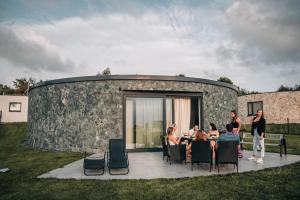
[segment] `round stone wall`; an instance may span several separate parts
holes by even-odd
[[[209,123],[214,122],[219,129],[224,129],[225,125],[230,122],[230,111],[237,108],[237,92],[235,87],[229,84],[202,79],[182,77],[160,76],[123,75],[115,76],[82,77],[56,80],[43,82],[31,89],[29,93],[28,118],[28,144],[34,148],[40,148],[54,150],[91,151],[95,148],[105,151],[110,138],[123,138],[123,95],[125,91],[178,92],[195,92],[203,94],[203,105],[202,109],[203,119],[203,127],[205,130],[209,129]]]

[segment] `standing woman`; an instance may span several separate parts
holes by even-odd
[[[236,111],[234,110],[232,110],[231,113],[232,120],[231,123],[233,127],[233,133],[239,135],[240,130],[242,125],[240,118],[238,116]],[[238,157],[241,158],[242,158],[242,153],[240,145],[238,145]]]
[[[266,119],[265,121],[262,109],[258,109],[257,112],[256,116],[252,119],[252,129],[251,133],[253,136],[253,153],[252,157],[249,158],[249,160],[254,160],[259,164],[263,164],[263,160],[265,151],[264,141],[265,133]],[[256,155],[259,148],[261,152],[261,154],[260,158],[257,159]]]

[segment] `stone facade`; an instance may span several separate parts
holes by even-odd
[[[203,116],[204,128],[208,130],[210,122],[214,122],[219,128],[224,129],[225,124],[230,121],[230,110],[237,109],[237,93],[234,88],[204,83],[188,81],[137,80],[108,80],[78,81],[41,85],[30,90],[29,95],[28,134],[28,142],[31,147],[55,150],[90,151],[96,148],[102,151],[106,150],[110,138],[123,138],[123,91],[159,91],[203,92]]]
[[[248,112],[247,103],[250,102],[263,101],[263,109],[264,113],[267,123],[272,124],[272,123],[277,124],[282,124],[287,123],[287,119],[288,117],[291,123],[300,123],[300,91],[289,91],[287,92],[275,92],[256,94],[252,94],[238,97],[238,105],[239,115],[241,119],[243,124],[250,124],[250,119],[251,121],[252,116],[248,116]]]

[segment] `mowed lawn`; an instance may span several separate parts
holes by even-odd
[[[249,172],[240,174],[218,175],[207,177],[202,177],[178,179],[133,180],[114,180],[110,181],[92,180],[72,180],[40,179],[36,178],[38,175],[59,167],[83,157],[81,153],[59,152],[54,152],[28,149],[23,145],[26,137],[26,123],[18,123],[16,124],[10,124],[0,125],[0,166],[4,167],[8,167],[12,169],[9,173],[0,174],[0,199],[24,199],[28,200],[49,199],[70,199],[74,200],[95,199],[168,199],[172,200],[183,199],[283,199],[300,199],[300,163],[293,164],[285,167],[275,168],[254,172]],[[287,136],[288,150],[295,154],[300,154],[300,136]]]

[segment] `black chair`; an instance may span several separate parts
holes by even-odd
[[[165,156],[167,158],[167,162],[168,162],[169,156],[168,152],[168,148],[166,144],[166,137],[165,139],[166,136],[161,135],[160,137],[162,145],[163,159],[164,161]]]
[[[193,164],[198,163],[196,164],[203,163],[209,163],[210,165],[210,171],[211,173],[212,163],[212,151],[210,145],[210,141],[192,141],[191,148],[191,168],[193,171]]]
[[[95,175],[103,175],[105,171],[105,152],[103,158],[91,157],[87,157],[85,152],[84,160],[83,165],[83,169],[84,173],[86,176]],[[95,171],[95,170],[100,172],[98,173],[88,174],[87,171],[93,171],[91,170]]]
[[[107,152],[107,166],[111,175],[125,175],[129,173],[129,165],[128,154],[125,149],[125,144],[123,139],[110,139],[109,142],[109,152]],[[124,169],[123,168],[128,170],[124,173],[112,173],[112,169]]]
[[[237,174],[238,172],[238,149],[237,147],[239,143],[236,141],[220,141],[217,143],[216,156],[216,165],[218,168],[218,173],[219,171],[219,164],[234,164],[234,168],[237,167]]]
[[[182,144],[170,145],[169,141],[167,139],[167,143],[168,151],[170,166],[172,161],[179,162],[183,162],[183,160],[186,164],[186,144]]]

